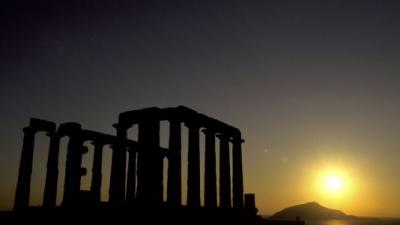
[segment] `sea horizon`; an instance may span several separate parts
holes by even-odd
[[[400,225],[400,217],[394,217],[376,216],[373,216],[369,217],[360,217],[344,219],[304,219],[305,223],[305,225]],[[272,215],[262,215],[262,218],[267,219]],[[304,220],[302,219],[300,218],[300,220]],[[295,218],[292,219],[295,220]]]

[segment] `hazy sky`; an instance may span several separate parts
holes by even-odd
[[[400,216],[398,201],[400,197],[400,25],[400,3],[396,1],[349,1],[186,1],[111,1],[107,4],[102,1],[1,1],[0,2],[0,181],[0,209],[12,208],[23,136],[22,128],[28,124],[31,116],[58,122],[78,121],[86,128],[114,134],[112,126],[120,112],[153,106],[166,107],[184,105],[241,129],[245,142],[243,146],[245,192],[254,192],[260,213],[270,214],[290,205],[313,201],[357,215]],[[327,193],[320,184],[326,171],[333,171],[341,176],[345,183],[342,193]],[[45,157],[38,157],[34,163],[42,166]],[[40,137],[38,143],[44,145],[46,138]]]

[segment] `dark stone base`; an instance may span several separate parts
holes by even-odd
[[[255,214],[256,210],[238,209],[227,209],[217,208],[213,209],[199,208],[189,208],[185,207],[173,208],[160,206],[158,207],[139,207],[131,206],[111,207],[108,205],[100,205],[96,207],[91,206],[87,207],[84,206],[72,208],[64,208],[60,207],[53,209],[46,209],[39,207],[38,208],[32,207],[24,211],[12,212],[0,212],[0,224],[7,224],[41,224],[68,224],[72,225],[84,223],[95,224],[103,224],[107,223],[111,225],[128,224],[137,225],[146,224],[183,224],[187,225],[196,224],[202,224],[206,225],[217,224],[270,225],[304,225],[304,221],[276,221],[263,219]]]

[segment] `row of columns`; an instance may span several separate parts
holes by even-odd
[[[126,154],[120,149],[115,149],[113,153],[110,188],[110,202],[118,204],[127,201],[145,202],[149,205],[160,204],[163,200],[163,158],[159,145],[159,133],[160,129],[158,120],[144,120],[138,122],[138,141],[140,150],[137,154],[129,154],[127,179],[125,170]],[[204,207],[217,207],[217,187],[215,137],[220,139],[219,187],[220,207],[230,208],[228,207],[243,208],[243,180],[241,146],[242,141],[240,136],[232,137],[211,129],[204,129],[205,139],[205,168],[204,191]],[[174,206],[181,206],[182,199],[181,180],[181,120],[170,119],[168,166],[167,195],[167,204]],[[184,123],[188,128],[188,152],[187,201],[187,207],[200,207],[200,152],[199,133],[201,126],[193,121]],[[116,124],[118,138],[126,138],[127,131],[132,124]],[[232,152],[232,168],[230,160],[230,152]],[[232,151],[229,148],[230,142],[232,142]],[[231,198],[231,187],[233,191],[233,198]],[[231,167],[232,171],[232,183],[231,181]],[[125,179],[127,183],[125,192]]]
[[[204,207],[217,207],[217,188],[215,138],[218,137],[220,141],[219,170],[219,193],[220,207],[227,208],[232,207],[231,194],[231,173],[230,154],[229,143],[231,140],[233,145],[232,154],[232,165],[233,207],[238,208],[243,208],[243,180],[241,148],[242,139],[237,137],[232,139],[224,133],[217,134],[215,130],[209,129],[204,129],[203,132],[205,135],[205,157],[204,190]],[[187,205],[190,207],[200,207],[200,162],[199,139],[199,131],[200,127],[189,123],[185,125],[189,128],[188,159],[188,180]],[[170,182],[176,178],[169,178],[168,182]],[[170,184],[171,187],[175,187],[178,184]]]
[[[154,204],[163,202],[163,154],[159,146],[159,135],[160,127],[158,120],[144,120],[139,122],[139,147],[140,151],[136,152],[118,141],[113,144],[112,163],[109,194],[111,203],[116,204],[136,201]],[[243,208],[243,180],[241,148],[242,141],[240,136],[231,137],[223,133],[218,132],[212,129],[203,129],[205,136],[205,162],[204,201],[205,207],[217,207],[217,189],[215,137],[220,138],[219,187],[220,207],[232,207],[233,200],[233,207]],[[85,140],[78,134],[81,129],[80,124],[72,123],[68,127],[70,140],[68,144],[64,188],[63,204],[67,205],[79,202],[81,176],[86,174],[86,170],[81,168],[82,154],[87,153],[87,148],[82,145]],[[181,121],[173,118],[170,122],[170,132],[168,162],[167,201],[171,206],[180,206],[182,201],[181,178]],[[199,133],[201,126],[193,121],[184,123],[189,128],[188,157],[187,202],[188,207],[200,207],[200,156]],[[29,207],[29,196],[31,179],[34,143],[34,137],[37,130],[27,126],[24,130],[24,140],[15,200],[15,209]],[[56,203],[58,173],[59,149],[60,137],[67,135],[56,133],[54,129],[48,133],[50,141],[43,205],[45,207],[54,207]],[[102,153],[105,143],[100,141],[94,141],[95,150],[92,169],[91,194],[93,201],[100,202],[102,173]],[[128,126],[121,124],[117,124],[117,139],[126,140]],[[232,142],[232,181],[233,199],[231,197],[231,168],[229,142]],[[126,177],[126,156],[129,151],[128,172]]]
[[[33,162],[34,146],[35,134],[41,131],[46,132],[50,138],[49,159],[47,163],[47,169],[52,168],[58,164],[58,161],[50,160],[56,157],[58,158],[58,147],[59,143],[56,132],[56,127],[55,123],[48,121],[38,119],[34,118],[31,118],[29,126],[23,129],[24,134],[19,171],[18,176],[16,192],[15,197],[15,202],[14,209],[18,210],[27,208],[29,204],[31,181],[32,170]],[[46,177],[46,181],[44,197],[44,204],[42,205],[47,205],[47,202],[52,201],[52,199],[55,199],[56,192],[57,184],[57,171],[47,171]]]
[[[23,128],[24,135],[22,151],[16,191],[14,210],[22,210],[29,207],[29,203],[31,183],[31,178],[33,163],[34,146],[35,134],[39,131],[46,131],[50,139],[48,154],[46,175],[43,199],[43,207],[48,208],[52,208],[56,206],[57,187],[59,170],[58,167],[59,162],[60,140],[63,136],[69,136],[69,140],[67,148],[67,158],[65,172],[64,192],[63,199],[63,205],[72,205],[80,201],[79,196],[80,191],[81,176],[86,174],[86,169],[81,167],[82,159],[82,155],[87,153],[88,149],[82,143],[87,140],[80,135],[81,127],[78,123],[70,123],[62,124],[56,133],[54,124],[45,120],[46,123],[51,123],[51,129],[39,129],[35,126],[31,126]],[[102,157],[103,147],[107,144],[99,138],[91,143],[94,145],[94,155],[92,169],[92,177],[90,191],[91,200],[95,202],[100,202],[102,175]],[[37,125],[39,120],[32,119]]]

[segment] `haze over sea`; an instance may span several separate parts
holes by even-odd
[[[382,218],[378,218],[376,219],[362,219],[350,220],[352,219],[346,220],[306,220],[305,223],[307,225],[400,225],[400,220],[399,218],[395,219]]]

